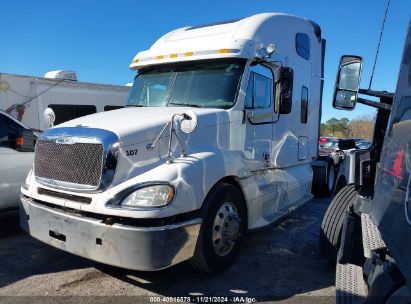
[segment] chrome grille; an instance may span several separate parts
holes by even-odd
[[[81,143],[63,144],[52,141],[39,139],[36,144],[35,154],[34,169],[35,176],[44,179],[82,185],[89,185],[97,188],[100,184],[102,173],[104,152],[103,145],[99,143]]]

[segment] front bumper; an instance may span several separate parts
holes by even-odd
[[[201,223],[200,218],[181,223],[158,227],[137,227],[118,224],[108,225],[98,220],[77,215],[68,214],[63,211],[52,209],[37,203],[30,198],[21,195],[20,222],[21,227],[36,239],[65,251],[102,263],[129,269],[146,271],[162,269],[193,257]]]

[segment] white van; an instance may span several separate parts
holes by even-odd
[[[45,77],[25,76],[12,74],[0,73],[0,109],[8,113],[29,128],[42,131],[49,127],[44,123],[43,116],[45,109],[50,108],[55,112],[55,125],[83,116],[124,107],[130,90],[128,86],[91,83],[78,81],[75,72],[71,71],[53,71],[46,73]]]

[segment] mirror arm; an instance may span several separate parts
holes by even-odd
[[[251,62],[250,66],[255,66],[259,64],[266,64],[268,63],[267,59],[263,58],[261,58],[255,57],[253,61]]]
[[[389,92],[385,91],[379,91],[364,89],[359,89],[359,94],[360,94],[377,97],[380,98],[388,98],[393,99],[394,97],[394,93]]]
[[[169,126],[171,123],[170,121],[166,123],[166,124],[160,132],[158,136],[156,138],[153,143],[149,144],[146,147],[148,151],[149,149],[149,151],[153,150],[157,143],[160,138],[165,131]]]
[[[173,163],[173,158],[172,160],[171,153],[172,155],[171,149],[173,134],[174,134],[180,146],[182,151],[181,153],[181,157],[186,157],[184,146],[179,137],[174,127],[175,122],[174,121],[176,116],[178,116],[182,117],[185,119],[191,118],[185,113],[181,113],[183,114],[174,114],[169,122],[168,121],[156,138],[153,143],[147,145],[146,148],[148,151],[152,151],[156,145],[160,138],[165,132],[168,127],[169,129],[168,149],[167,158],[167,164],[169,164]]]
[[[357,101],[359,103],[376,108],[386,110],[391,111],[392,107],[391,105],[383,103],[370,100],[361,98],[358,98]]]

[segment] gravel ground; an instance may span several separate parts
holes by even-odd
[[[283,303],[335,303],[334,294],[334,268],[325,261],[318,249],[318,234],[322,218],[330,200],[313,200],[293,213],[277,225],[249,234],[244,242],[239,257],[233,266],[218,276],[211,276],[199,273],[191,269],[186,262],[162,271],[154,272],[136,272],[103,265],[60,251],[33,239],[18,229],[15,216],[0,220],[0,303],[28,303],[39,302],[62,303],[142,303],[157,300],[170,303],[170,297],[190,297],[191,301],[208,302],[225,301],[225,298],[209,299],[208,297],[226,296],[229,302],[276,301]],[[172,302],[177,302],[188,298],[179,298]]]

